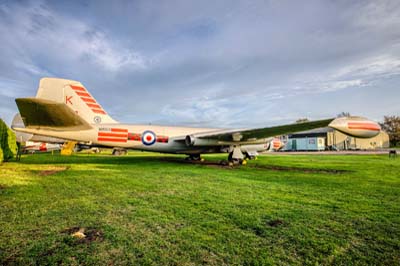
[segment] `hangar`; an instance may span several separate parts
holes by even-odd
[[[320,128],[288,135],[285,138],[286,145],[284,146],[283,151],[311,151],[334,150],[371,150],[389,148],[389,137],[386,132],[382,131],[375,137],[366,139],[351,137],[344,134],[336,130],[326,127]]]

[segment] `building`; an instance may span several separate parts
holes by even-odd
[[[334,129],[326,127],[297,133],[286,136],[286,144],[283,150],[286,151],[310,151],[333,150],[371,150],[376,149],[389,148],[389,137],[387,133],[382,131],[374,138],[365,139],[350,137]]]

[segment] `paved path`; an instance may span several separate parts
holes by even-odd
[[[367,155],[384,154],[388,154],[390,149],[384,149],[382,150],[365,150],[367,151],[362,150],[358,150],[354,151],[350,150],[344,151],[308,151],[288,152],[275,152],[263,153],[265,154],[269,154],[290,155],[310,155],[314,154],[323,155]],[[400,150],[397,150],[398,154],[400,153]]]

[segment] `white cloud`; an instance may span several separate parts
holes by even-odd
[[[23,82],[16,80],[0,77],[0,96],[2,97],[15,98],[23,96],[23,94],[27,87],[27,86],[28,85]]]
[[[25,61],[15,59],[17,60],[14,61],[14,66],[18,69],[28,72],[30,74],[42,76],[52,76],[52,74],[46,70],[39,67],[32,63],[28,62],[28,59],[23,60]]]
[[[359,27],[385,31],[389,28],[394,27],[399,27],[400,23],[400,13],[398,12],[400,8],[400,2],[396,0],[383,0],[379,1],[375,1],[365,2],[360,6],[360,9],[354,19],[354,24]]]
[[[136,52],[126,49],[113,47],[114,46],[106,37],[104,33],[100,32],[95,32],[91,37],[81,40],[81,45],[79,53],[83,56],[87,55],[88,56],[101,66],[109,70],[116,71],[120,69],[126,67],[131,69],[129,70],[135,69],[133,68],[142,69],[147,68],[148,64],[145,59],[140,53]]]
[[[128,4],[114,3],[99,0],[85,2],[85,9],[80,2],[53,1],[7,2],[0,3],[0,33],[3,37],[0,46],[0,78],[23,81],[29,88],[20,89],[14,84],[0,84],[0,92],[11,97],[32,95],[40,77],[49,75],[79,80],[87,86],[109,112],[116,114],[116,119],[128,118],[126,122],[152,122],[216,126],[256,125],[267,121],[290,120],[300,117],[319,117],[331,104],[334,116],[345,98],[376,90],[382,91],[382,106],[399,96],[398,92],[389,92],[389,85],[393,88],[400,78],[399,1],[330,2],[310,1],[306,3],[289,1],[238,1],[234,3],[227,1],[202,1],[195,3],[184,1],[171,1],[152,3],[148,1],[132,2]],[[368,111],[374,107],[352,105],[354,112]],[[301,97],[304,101],[303,107],[297,102]],[[334,99],[331,95],[341,95],[341,99]],[[7,86],[16,92],[6,91]],[[15,105],[10,97],[10,107]]]
[[[396,75],[400,75],[400,58],[392,55],[381,55],[381,56],[369,58],[364,59],[359,62],[348,65],[338,69],[332,76],[333,78],[352,77],[361,77],[365,79],[374,79],[388,77]]]
[[[10,42],[15,45],[15,49],[23,48],[15,53],[20,57],[14,59],[18,62],[14,65],[20,69],[29,71],[33,74],[42,75],[48,71],[34,65],[33,61],[30,57],[39,55],[58,58],[67,62],[72,60],[76,63],[88,60],[104,70],[115,72],[127,68],[131,71],[148,67],[150,61],[145,58],[141,53],[125,47],[115,41],[111,40],[106,33],[87,24],[82,21],[55,12],[46,7],[41,1],[37,2],[30,2],[26,5],[22,6],[15,4],[8,5],[4,4],[0,8],[7,18],[4,23],[0,23],[0,31],[4,37],[6,35],[11,37]],[[13,35],[6,34],[12,29]],[[28,47],[24,44],[29,43]]]
[[[362,86],[363,84],[362,80],[361,79],[357,79],[355,80],[349,80],[339,81],[327,82],[326,84],[322,84],[321,89],[321,90],[325,92],[332,91],[340,90],[345,89],[349,87]]]

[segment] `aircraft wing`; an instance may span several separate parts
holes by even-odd
[[[335,119],[325,119],[316,121],[292,124],[277,126],[261,128],[251,129],[244,129],[222,130],[195,134],[195,137],[202,139],[210,139],[227,142],[236,141],[240,142],[253,141],[260,139],[270,138],[275,136],[288,134],[327,126]]]
[[[176,140],[184,140],[187,145],[197,145],[210,143],[217,144],[259,143],[259,142],[272,137],[310,130],[315,128],[328,127],[335,129],[347,135],[359,138],[370,138],[375,136],[380,133],[381,128],[377,123],[362,117],[343,117],[334,119],[335,118],[307,122],[262,128],[248,129],[215,130],[186,136]]]

